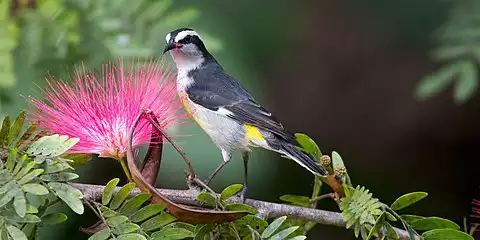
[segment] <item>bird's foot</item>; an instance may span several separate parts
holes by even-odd
[[[203,181],[202,181],[206,186],[210,186],[210,184],[212,180],[213,179],[209,177],[207,178]]]

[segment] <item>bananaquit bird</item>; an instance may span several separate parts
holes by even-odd
[[[215,59],[207,50],[199,35],[194,30],[187,28],[180,28],[169,33],[166,37],[166,45],[164,53],[169,51],[177,66],[177,91],[187,112],[211,138],[221,151],[223,161],[213,172],[207,180],[207,185],[215,176],[231,159],[233,151],[238,151],[242,153],[244,164],[244,187],[240,195],[244,199],[247,188],[247,169],[250,147],[260,147],[283,154],[287,156],[314,174],[325,175],[325,170],[318,165],[314,157],[296,148],[297,143],[294,135],[287,131],[279,121],[268,111],[260,105],[254,99],[239,81],[227,74]]]

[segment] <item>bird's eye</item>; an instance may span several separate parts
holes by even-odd
[[[183,38],[183,42],[186,43],[190,43],[192,41],[192,37],[189,35],[187,35],[187,36]]]

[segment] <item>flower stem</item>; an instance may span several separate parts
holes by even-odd
[[[133,180],[129,171],[128,167],[126,163],[125,157],[120,157],[120,159],[119,160],[123,170],[129,182],[133,182]]]

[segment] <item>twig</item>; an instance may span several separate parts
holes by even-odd
[[[288,216],[296,219],[316,222],[320,224],[341,227],[345,227],[345,223],[341,214],[336,212],[301,207],[262,201],[250,199],[247,199],[245,203],[255,208],[266,218],[274,218],[282,216]],[[185,190],[163,189],[157,189],[163,194],[176,203],[195,206],[199,206],[201,204],[195,199],[199,191]],[[71,183],[71,185],[83,192],[84,199],[93,201],[101,199],[101,196],[104,189],[104,185],[96,185],[77,183]],[[396,231],[400,237],[400,240],[409,240],[409,236],[407,232],[401,229],[395,228]],[[137,188],[130,194],[133,196],[138,194],[141,191]],[[239,198],[233,196],[233,202],[242,202]],[[121,187],[117,187],[115,191],[118,191]]]
[[[190,172],[195,178],[196,174],[196,173],[190,161],[185,152],[172,140],[170,136],[166,134],[166,133],[158,123],[154,120],[155,118],[151,116],[155,114],[150,110],[146,110],[144,114],[148,117],[147,118],[151,123],[168,141],[180,155],[184,160],[188,166]]]
[[[335,194],[333,193],[326,193],[328,194],[324,194],[319,196],[315,198],[310,200],[309,203],[316,203],[321,200],[326,198],[330,198],[334,199],[335,198]]]
[[[110,229],[107,223],[105,218],[101,215],[101,211],[95,201],[91,199],[85,199],[84,197],[83,201],[94,213],[100,220],[98,222],[87,228],[80,227],[79,229],[83,232],[92,235],[99,231],[100,231],[105,228]],[[89,202],[92,201],[92,203]]]
[[[202,181],[197,178],[192,178],[191,181],[196,184],[205,189],[209,192],[213,194],[216,194],[208,185],[202,182]]]

